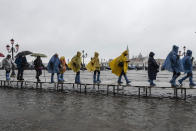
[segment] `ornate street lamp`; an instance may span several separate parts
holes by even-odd
[[[185,57],[186,53],[186,46],[184,46],[183,49],[184,50],[183,54]]]
[[[87,52],[86,54],[84,50],[82,50],[82,55],[83,61],[82,68],[84,72],[85,63],[84,65],[84,59],[87,58]]]
[[[11,53],[12,54],[11,56],[12,56],[12,61],[14,61],[14,53],[17,53],[19,49],[19,45],[17,43],[14,48],[14,39],[12,39],[10,41],[11,42],[11,48],[10,45],[6,45],[6,49],[7,49],[8,53]],[[11,77],[15,77],[16,74],[15,74],[15,71],[14,71],[14,65],[12,66],[12,73],[11,73]],[[13,64],[13,63],[12,63]]]

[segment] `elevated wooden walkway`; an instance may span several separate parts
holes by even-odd
[[[83,93],[87,94],[88,92],[87,88],[90,87],[94,89],[97,89],[97,92],[99,92],[102,90],[107,95],[111,94],[116,95],[127,95],[125,94],[124,93],[124,88],[137,88],[137,93],[138,97],[144,96],[146,97],[151,96],[151,93],[152,89],[172,89],[173,91],[173,97],[176,98],[180,98],[186,100],[187,96],[187,90],[189,90],[196,89],[196,88],[184,87],[157,87],[145,86],[127,85],[109,84],[100,83],[102,84],[85,83],[77,84],[69,82],[56,83],[44,82],[26,81],[10,81],[0,80],[0,87],[7,88],[26,88],[30,87],[32,88],[41,89],[43,88],[45,84],[50,85],[52,85],[53,89],[59,91],[64,91],[69,89],[65,86],[68,85],[72,88],[72,91],[78,91],[79,88],[79,93]],[[179,95],[179,91],[180,91],[181,95]],[[106,90],[103,90],[104,89]]]

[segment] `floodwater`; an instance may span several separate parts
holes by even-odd
[[[41,90],[19,89],[0,88],[0,131],[196,131],[196,101],[195,97],[192,97],[186,101],[166,98],[140,98],[133,96],[122,97],[120,96],[109,96],[97,94],[88,94],[86,95],[77,93],[63,92],[58,92],[50,90]],[[147,78],[146,72],[142,71],[131,71],[127,74],[136,86],[138,84],[142,85],[149,84],[146,82]],[[158,76],[157,85],[161,86],[163,85],[167,87],[170,74],[166,72],[161,72]],[[115,83],[117,78],[108,71],[102,72],[102,83]],[[82,81],[91,83],[92,73],[82,72]],[[74,74],[71,72],[65,72],[65,80],[71,82],[74,78]],[[25,79],[29,80],[33,80],[34,72],[26,71],[25,75]],[[49,74],[45,73],[45,77],[41,77],[42,81],[49,81]],[[1,72],[1,79],[4,79],[2,70]],[[153,93],[162,93],[160,90]],[[188,84],[187,80],[185,84]]]

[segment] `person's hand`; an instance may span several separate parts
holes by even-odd
[[[192,62],[194,61],[194,57],[191,58]]]

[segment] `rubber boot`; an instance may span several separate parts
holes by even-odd
[[[177,77],[175,75],[170,81],[172,87],[177,87],[176,82]]]
[[[78,73],[80,72],[76,73],[75,82],[76,84],[80,84],[80,73]]]
[[[61,75],[57,73],[57,78],[58,82],[62,82],[60,76]]]
[[[37,78],[37,82],[40,82],[41,80],[40,81],[39,76],[35,77]]]
[[[64,81],[64,74],[60,74],[60,79],[63,83]]]
[[[75,77],[75,83],[77,83],[77,74]]]
[[[10,80],[9,75],[9,73],[6,73],[6,80],[9,81]]]
[[[18,69],[17,75],[17,79],[19,82],[20,78],[20,69]]]
[[[122,84],[124,82],[121,81],[122,77],[122,72],[118,79],[118,84]]]
[[[51,77],[51,83],[54,83],[54,74],[52,72]]]
[[[190,87],[192,87],[196,86],[196,85],[193,81],[193,78],[191,77],[189,77],[190,85],[189,83]]]
[[[97,82],[100,83],[101,83],[100,76],[100,71],[97,76]]]
[[[96,78],[96,72],[94,72],[93,79],[93,83],[97,83]]]
[[[80,72],[78,75],[78,84],[81,84],[80,77]]]

